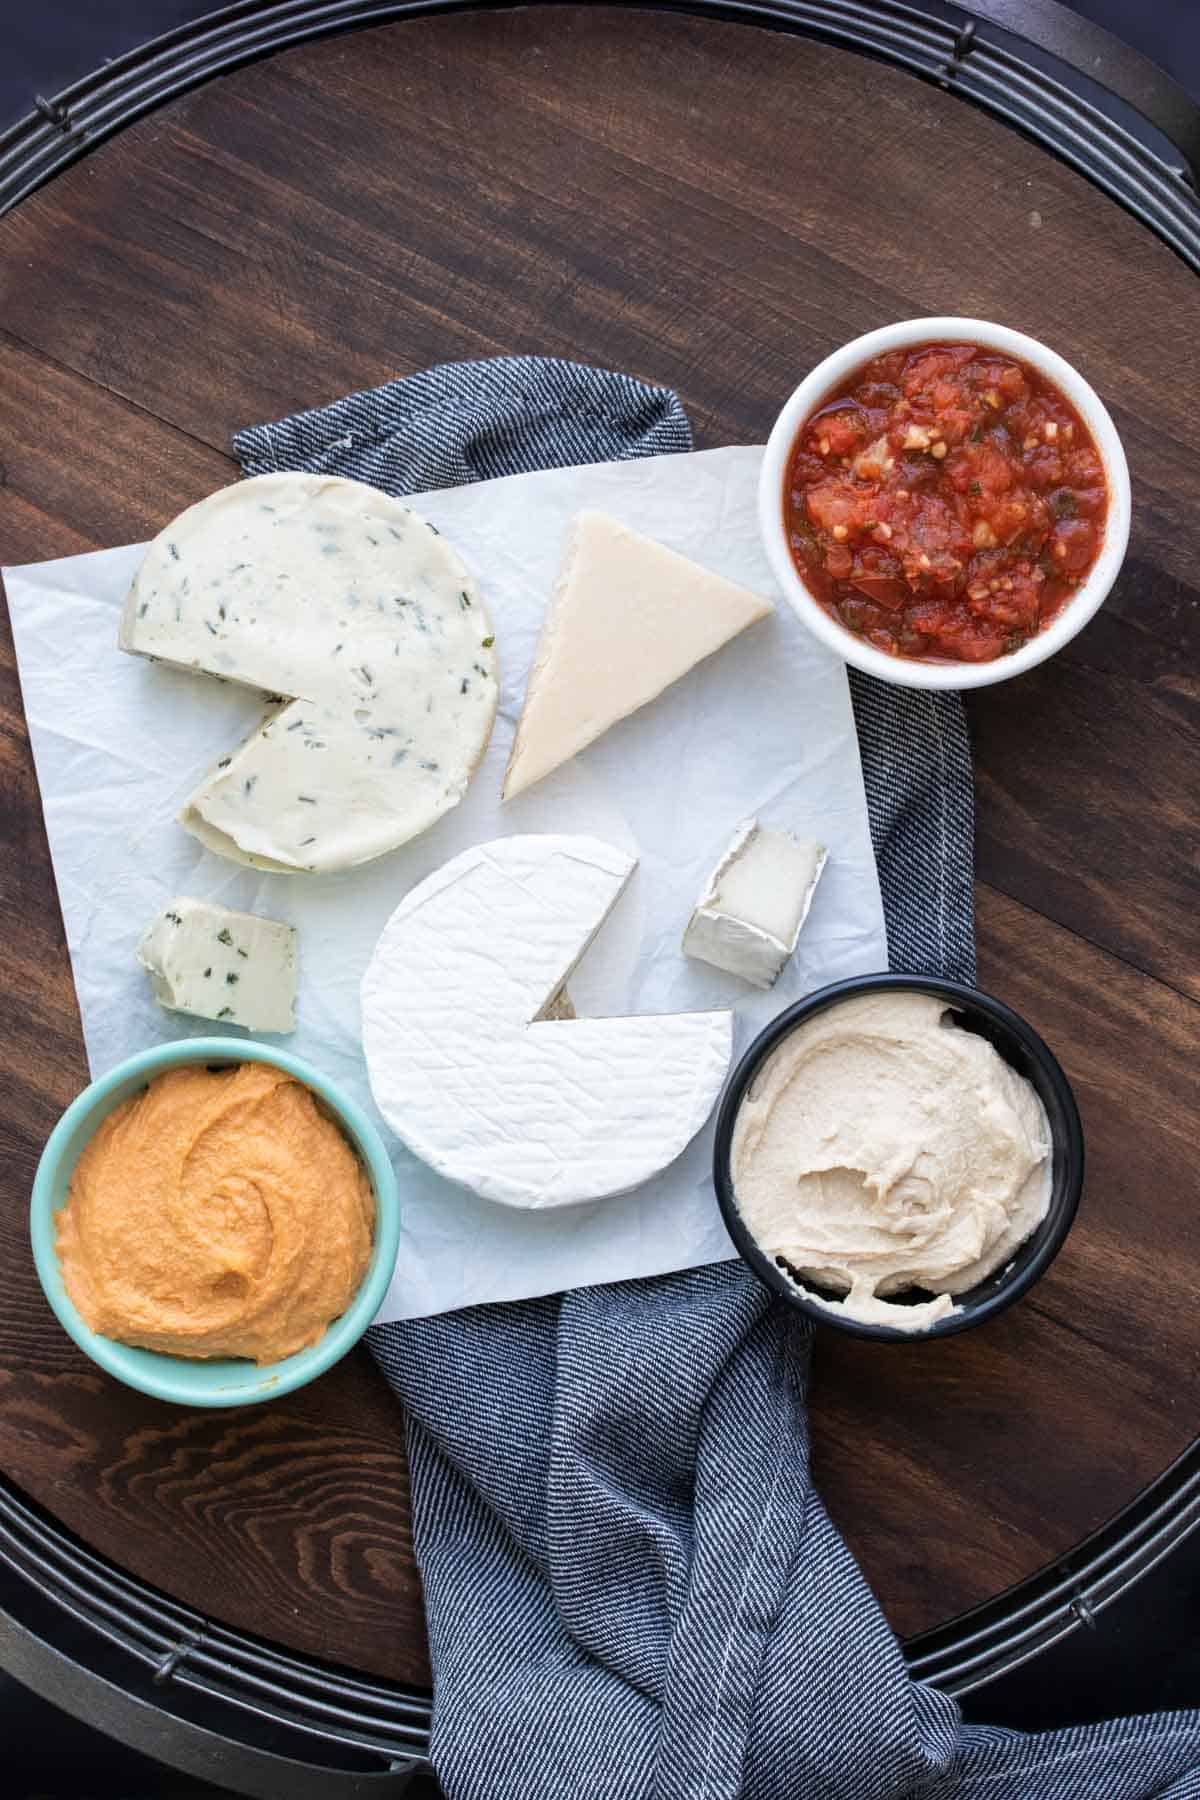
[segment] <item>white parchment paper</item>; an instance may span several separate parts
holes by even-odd
[[[139,545],[4,570],[26,708],[92,1075],[151,1043],[219,1029],[158,1008],[133,952],[145,924],[175,894],[197,895],[293,922],[301,931],[298,1030],[283,1042],[341,1083],[372,1113],[393,1148],[404,1208],[400,1258],[380,1319],[409,1317],[693,1266],[732,1256],[710,1183],[712,1122],[672,1166],[635,1193],[548,1215],[509,1211],[442,1180],[393,1140],[372,1106],[359,1037],[358,983],[383,923],[409,887],[468,845],[523,831],[582,831],[634,851],[641,863],[624,897],[569,983],[579,1015],[733,1006],[736,1055],[782,1007],[825,982],[887,966],[885,933],[844,666],[805,632],[775,589],[757,536],[755,492],[760,450],[733,448],[520,476],[414,497],[412,504],[446,533],[477,573],[492,615],[503,676],[502,704],[490,750],[463,803],[414,843],[355,872],[317,877],[256,874],[209,853],[175,819],[201,772],[261,716],[255,696],[209,679],[170,671],[117,651],[118,614],[143,550]],[[571,514],[594,506],[777,602],[777,610],[534,789],[502,808],[498,794],[529,666]],[[755,812],[764,822],[823,840],[831,854],[796,955],[768,994],[682,955],[679,938],[707,878],[740,820]]]

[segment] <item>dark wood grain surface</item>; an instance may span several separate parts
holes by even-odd
[[[231,474],[230,431],[447,358],[539,350],[629,369],[679,388],[703,445],[762,440],[783,397],[816,359],[856,332],[917,312],[971,312],[1031,330],[1074,360],[1109,400],[1131,460],[1136,514],[1128,565],[1106,609],[1064,656],[970,702],[978,765],[980,977],[1046,1033],[1074,1081],[1088,1131],[1089,1175],[1077,1227],[1053,1271],[1022,1305],[977,1333],[895,1349],[822,1336],[813,1401],[817,1470],[827,1501],[902,1634],[934,1625],[1031,1573],[1116,1512],[1192,1440],[1200,1407],[1200,1232],[1194,1141],[1200,990],[1195,800],[1200,711],[1200,469],[1192,430],[1200,378],[1200,288],[1143,229],[1045,154],[948,96],[850,54],[752,28],[595,6],[446,16],[320,42],[221,79],[132,127],[0,223],[0,556],[18,562],[141,538]],[[0,935],[0,1467],[91,1542],[189,1602],[285,1642],[401,1677],[425,1670],[396,1406],[363,1358],[282,1404],[214,1418],[168,1410],[107,1383],[74,1352],[40,1299],[28,1254],[24,1208],[40,1143],[86,1073],[10,642],[0,648],[0,815],[5,929]]]

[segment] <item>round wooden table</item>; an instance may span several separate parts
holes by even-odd
[[[963,101],[849,52],[742,25],[639,10],[580,6],[447,14],[350,34],[284,53],[209,83],[135,124],[0,220],[0,547],[7,562],[53,557],[148,537],[181,508],[232,478],[231,431],[446,359],[541,351],[630,370],[679,390],[701,446],[762,440],[783,397],[813,362],[850,336],[912,313],[966,313],[1011,323],[1057,345],[1109,402],[1129,453],[1136,502],[1129,562],[1105,610],[1067,652],[1022,680],[971,697],[979,798],[978,907],[981,982],[1020,1009],[1056,1048],[1076,1088],[1088,1138],[1087,1191],[1068,1247],[1029,1299],[979,1332],[899,1349],[821,1333],[812,1398],[818,1484],[901,1636],[923,1633],[1031,1575],[1119,1511],[1193,1442],[1200,1398],[1200,1233],[1194,1133],[1200,990],[1195,804],[1200,715],[1200,472],[1192,429],[1200,376],[1200,288],[1180,260],[1076,173]],[[25,1205],[42,1141],[87,1074],[10,640],[0,646],[0,758],[5,926],[0,939],[0,1470],[91,1545],[205,1614],[354,1668],[421,1684],[428,1668],[397,1405],[362,1353],[299,1396],[239,1413],[184,1413],[102,1378],[55,1325],[32,1274]]]

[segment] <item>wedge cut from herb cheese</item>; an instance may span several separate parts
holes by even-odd
[[[550,1003],[613,908],[632,874],[635,858],[583,836],[527,835],[479,845],[452,860],[412,890],[390,918],[362,979],[363,1041],[373,1095],[385,1119],[411,1149],[445,1176],[497,1202],[529,1209],[561,1207],[629,1190],[658,1172],[681,1153],[711,1112],[727,1070],[732,1046],[732,1013],[725,1011],[583,1019],[547,1017]]]
[[[123,650],[260,690],[273,702],[259,726],[212,767],[184,805],[180,821],[210,848],[236,861],[280,872],[339,870],[385,854],[423,831],[460,800],[490,737],[498,696],[495,638],[475,581],[454,550],[419,515],[370,486],[347,479],[276,473],[234,484],[189,508],[151,543],[125,605],[118,642]]]
[[[797,839],[786,831],[765,829],[754,818],[740,825],[726,852],[710,878],[684,933],[684,953],[741,977],[760,988],[771,988],[795,948],[828,856],[825,847],[813,840]]]
[[[771,603],[598,512],[584,511],[572,521],[558,582],[546,613],[503,786],[503,798],[511,799],[592,743],[610,727],[645,705],[747,627],[774,611]]]
[[[148,926],[138,946],[137,959],[151,976],[155,999],[166,1009],[241,1026],[256,1032],[283,1033],[293,1031],[298,937],[292,926],[254,914],[229,909],[205,900],[180,896],[170,901]]]

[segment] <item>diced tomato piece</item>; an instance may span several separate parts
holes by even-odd
[[[1039,623],[1044,624],[1054,617],[1068,600],[1072,598],[1075,590],[1070,583],[1049,578],[1043,584],[1041,590]]]
[[[921,657],[925,655],[928,645],[924,635],[908,626],[902,624],[895,630],[897,654],[907,657]]]
[[[818,415],[809,429],[809,446],[818,447],[821,455],[843,456],[852,454],[862,443],[868,428],[868,422],[856,407],[828,411]]]
[[[882,618],[879,609],[864,597],[852,593],[837,602],[836,611],[842,623],[855,632],[862,633],[871,626],[881,624]]]
[[[947,485],[959,494],[967,494],[974,479],[973,470],[974,449],[971,445],[950,452],[943,465],[943,478]]]
[[[908,520],[910,546],[918,556],[923,553],[933,558],[963,561],[971,554],[972,540],[959,518],[956,509],[938,495],[921,495]]]
[[[971,662],[991,661],[1003,652],[1009,634],[1007,630],[984,621],[965,619],[947,626],[936,637],[938,650],[954,659]]]
[[[1099,455],[1092,449],[1085,447],[1073,450],[1066,458],[1065,478],[1074,486],[1083,486],[1090,487],[1103,485],[1104,479],[1104,471]]]
[[[979,358],[974,365],[973,377],[986,401],[990,389],[999,404],[990,408],[995,412],[1024,399],[1028,391],[1027,379],[1018,364],[1002,358]]]
[[[902,383],[905,393],[910,397],[922,392],[947,375],[962,368],[976,356],[977,352],[974,346],[958,345],[932,347],[925,351],[914,354],[905,370]]]
[[[1100,517],[1106,509],[1108,496],[1105,488],[1101,487],[1074,489],[1075,504],[1078,515],[1090,518]]]
[[[981,662],[993,660],[1003,652],[1006,646],[1007,634],[1003,637],[994,635],[982,629],[977,632],[962,631],[951,638],[943,641],[944,646],[954,658],[969,662]]]
[[[806,538],[797,533],[792,533],[790,539],[794,562],[815,597],[824,605],[828,606],[833,603],[837,590],[837,584],[826,567],[820,547],[811,537]]]
[[[819,483],[808,488],[806,495],[806,507],[809,517],[818,528],[831,532],[838,526],[849,527],[856,524],[859,518],[862,500],[853,483],[848,477],[838,475],[825,478]]]
[[[881,409],[888,412],[900,397],[900,390],[893,381],[881,379],[863,381],[856,390],[857,399],[862,406],[870,410]]]
[[[965,447],[964,455],[968,460],[970,479],[978,483],[983,494],[991,496],[1006,493],[1013,485],[1014,471],[1010,462],[995,445],[987,441],[982,441],[978,445]]]
[[[860,546],[858,553],[858,562],[860,570],[865,573],[898,577],[900,573],[899,550],[903,547],[896,544],[897,533],[893,532],[890,542],[886,544],[877,540],[869,540]]]
[[[968,599],[970,610],[978,618],[990,619],[1011,629],[1018,628],[1028,631],[1033,629],[1038,622],[1040,599],[1040,584],[1033,579],[1032,571],[1027,568],[1006,578],[1010,585],[979,600]]]
[[[793,459],[790,470],[790,477],[793,490],[792,505],[797,506],[803,505],[803,494],[799,491],[814,482],[823,479],[827,472],[824,462],[818,457],[799,450]]]
[[[907,609],[907,621],[912,628],[929,637],[937,637],[949,628],[954,617],[954,608],[946,601],[934,599],[923,599],[915,602]]]
[[[911,597],[911,591],[899,577],[859,572],[852,577],[853,587],[879,605],[891,611],[902,608]]]
[[[940,411],[938,417],[938,427],[941,436],[947,444],[954,446],[963,443],[969,434],[975,421],[973,413],[962,407],[951,406]]]
[[[1025,478],[1033,487],[1043,492],[1059,485],[1064,479],[1063,463],[1059,452],[1051,446],[1042,446],[1026,455],[1024,466]]]
[[[1003,415],[1004,424],[1017,445],[1025,448],[1030,437],[1039,437],[1042,420],[1042,412],[1039,402],[1031,400],[1019,401],[1005,408]]]
[[[900,384],[908,353],[902,350],[896,350],[882,355],[869,364],[865,372],[869,378],[877,382],[891,384]]]
[[[1069,573],[1077,573],[1088,567],[1094,558],[1097,546],[1095,528],[1088,520],[1076,518],[1059,520],[1054,527],[1051,555],[1056,566]]]
[[[1044,535],[1046,527],[1046,510],[1043,501],[1023,490],[993,505],[981,509],[999,543],[1003,546],[1032,531],[1036,535]]]
[[[1028,391],[1028,385],[1023,370],[1015,363],[1008,363],[1000,371],[996,384],[1003,399],[1010,403],[1023,400]]]

